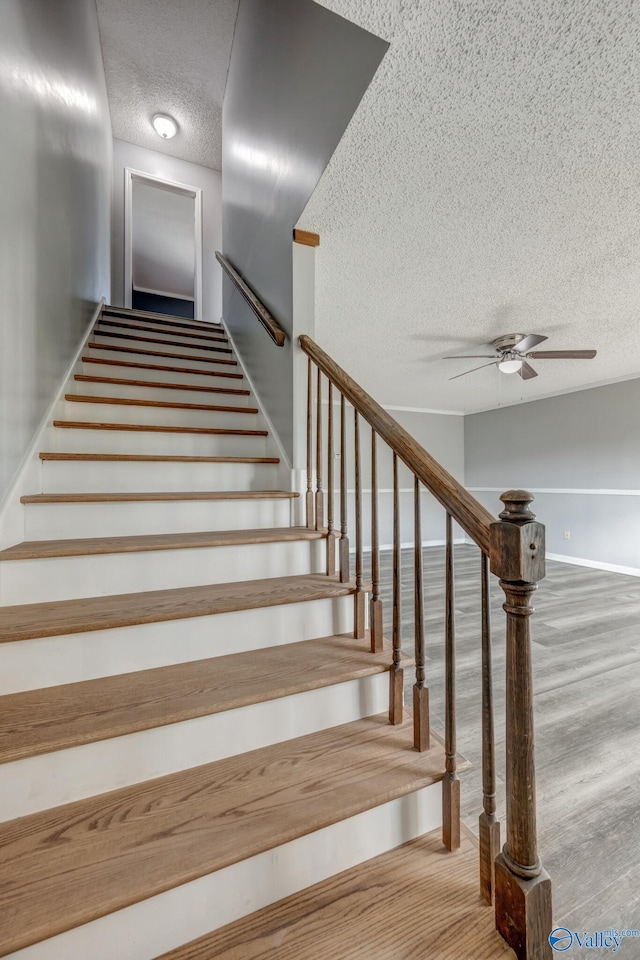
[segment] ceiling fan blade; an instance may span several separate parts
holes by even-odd
[[[453,377],[449,378],[449,380],[453,380],[471,373],[489,366],[494,365],[499,361],[497,360],[493,360],[492,363],[484,364],[480,366],[464,372]]]
[[[568,350],[564,351],[538,351],[530,353],[529,356],[534,359],[592,359],[597,355],[597,350]]]
[[[538,375],[534,368],[528,363],[524,361],[521,367],[518,371],[519,376],[524,380],[531,379],[538,376]]]
[[[515,352],[526,353],[533,348],[547,340],[548,337],[541,335],[528,335],[512,348]]]
[[[475,358],[490,359],[498,359],[494,353],[490,355],[456,355],[443,357],[442,359],[471,359]]]

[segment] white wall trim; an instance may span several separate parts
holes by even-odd
[[[125,167],[124,228],[124,294],[125,308],[132,309],[133,252],[132,235],[132,191],[133,181],[137,180],[158,185],[177,193],[182,193],[195,199],[195,246],[194,313],[195,319],[202,319],[202,282],[203,232],[202,228],[203,212],[202,188],[195,187],[149,174],[130,167]]]
[[[529,492],[535,494],[569,494],[584,495],[607,496],[640,496],[640,489],[618,489],[562,488],[542,488],[526,487]],[[471,486],[466,489],[472,492],[504,492],[504,487],[489,487]]]
[[[195,297],[181,294],[177,294],[166,291],[143,287],[135,284],[133,284],[132,289],[136,292],[138,292],[161,296],[172,299],[182,300],[191,302],[195,302]]]
[[[72,359],[62,377],[52,399],[35,431],[31,442],[0,505],[0,550],[25,539],[24,505],[20,503],[20,496],[27,492],[40,492],[42,484],[42,464],[39,458],[46,432],[53,420],[56,406],[62,398],[88,340],[105,304],[105,298],[102,297],[93,312]]]
[[[553,561],[587,567],[620,574],[636,577],[640,577],[640,568],[608,563],[553,553],[547,553],[546,558]]]
[[[380,403],[385,411],[400,411],[434,415],[453,416],[465,417],[464,411],[448,410],[442,410],[430,408],[422,408]],[[340,398],[333,401],[332,405],[338,408],[341,404]],[[328,405],[328,398],[323,397],[322,402],[323,405]],[[347,400],[347,406],[352,407],[352,404]]]

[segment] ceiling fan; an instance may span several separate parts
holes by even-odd
[[[495,354],[479,355],[449,356],[442,359],[458,359],[479,358],[492,360],[491,362],[476,367],[450,378],[452,380],[489,366],[496,365],[501,372],[507,374],[517,373],[523,380],[532,379],[538,375],[535,369],[528,363],[528,359],[593,359],[596,355],[597,350],[555,350],[539,351],[532,349],[549,339],[545,336],[533,334],[510,334],[496,338],[492,343]]]

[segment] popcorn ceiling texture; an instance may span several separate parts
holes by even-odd
[[[319,342],[383,403],[438,409],[475,411],[640,373],[640,6],[631,0],[322,0],[323,5],[392,42],[389,50],[298,225],[321,234],[317,263],[316,335]],[[548,349],[598,348],[595,361],[538,361],[538,379],[524,383],[491,367],[450,383],[448,378],[484,361],[442,361],[446,353],[481,353],[488,340],[511,331],[549,335]]]
[[[222,104],[239,0],[96,0],[114,137],[208,167],[221,170],[221,124]],[[179,133],[170,141],[163,141],[151,127],[151,117],[158,112],[173,115],[179,126]]]

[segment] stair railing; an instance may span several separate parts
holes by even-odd
[[[443,842],[450,851],[460,846],[460,785],[456,768],[454,568],[454,521],[480,549],[483,810],[479,819],[480,887],[483,897],[494,904],[496,927],[521,960],[547,960],[552,955],[548,939],[551,928],[551,882],[540,861],[537,850],[533,706],[530,623],[532,594],[545,574],[544,529],[528,507],[533,498],[527,491],[511,490],[501,495],[504,508],[497,520],[396,421],[308,336],[300,336],[299,344],[308,358],[306,523],[309,528],[324,529],[326,502],[327,574],[335,573],[336,540],[339,544],[338,576],[343,583],[352,579],[348,507],[349,467],[353,471],[355,554],[354,637],[365,638],[365,601],[368,588],[364,582],[363,545],[361,420],[371,427],[371,595],[369,603],[369,635],[371,651],[383,651],[383,604],[380,588],[378,441],[391,448],[393,488],[392,662],[390,673],[389,718],[394,725],[403,721],[403,704],[401,555],[402,551],[399,463],[407,467],[413,477],[414,613],[415,680],[413,687],[413,740],[415,749],[426,752],[430,745],[429,690],[427,686],[421,493],[424,487],[445,509],[445,772],[443,780]],[[496,576],[505,595],[506,633],[506,842],[500,852],[500,826],[496,817],[496,782],[489,595],[490,572]],[[334,490],[334,394],[339,400],[339,477]],[[340,530],[338,534],[334,515],[336,495],[339,502]],[[327,414],[325,431],[322,413],[326,379]],[[352,434],[353,458],[347,456],[348,434]],[[327,491],[323,487],[324,463],[327,467]]]

